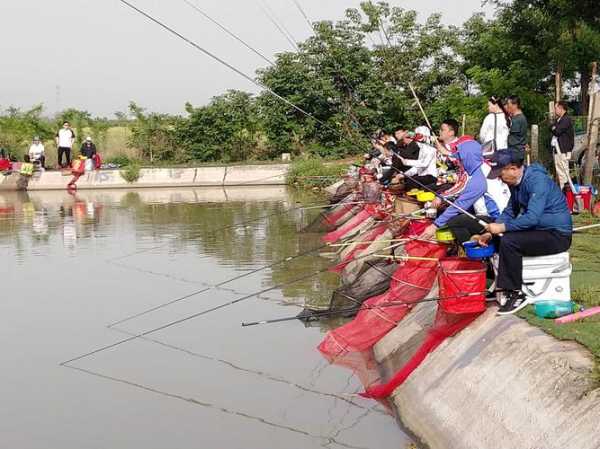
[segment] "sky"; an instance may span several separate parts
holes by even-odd
[[[171,113],[182,113],[186,102],[199,106],[229,89],[257,91],[250,82],[222,66],[123,5],[119,0],[0,0],[0,110],[12,106],[24,108],[43,103],[48,114],[70,107],[86,110],[94,115],[111,117],[117,111],[125,111],[131,100],[152,111]],[[279,52],[291,50],[290,44],[264,13],[264,3],[297,41],[305,40],[310,34],[309,27],[292,0],[189,0],[269,57]],[[263,60],[226,35],[182,0],[128,0],[133,4],[155,16],[187,37],[250,75],[266,64]],[[481,0],[388,0],[392,6],[418,10],[422,20],[434,12],[442,12],[445,23],[459,25],[476,12],[491,13],[489,7],[481,9]],[[342,19],[346,8],[359,6],[361,0],[298,0],[311,21]]]

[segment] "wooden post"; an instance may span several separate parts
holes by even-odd
[[[550,121],[554,120],[555,113],[554,109],[555,103],[554,101],[550,101],[548,106],[549,108],[549,119]]]
[[[532,125],[531,128],[531,161],[534,162],[538,161],[539,157],[539,126],[537,125]]]
[[[561,101],[562,97],[562,64],[558,64],[555,76],[555,101],[557,102]]]
[[[464,137],[466,130],[466,116],[467,115],[463,114],[462,119],[462,134]]]
[[[600,92],[596,92],[591,96],[590,101],[593,106],[592,115],[592,119],[590,122],[588,137],[588,146],[586,150],[586,157],[584,169],[584,184],[588,185],[592,183],[593,172],[594,164],[596,160],[596,152],[598,144],[600,129]]]
[[[582,92],[582,95],[589,95],[587,124],[586,131],[588,135],[588,142],[591,129],[591,124],[594,105],[593,104],[592,98],[595,92],[597,84],[596,82],[597,74],[597,62],[592,62],[592,72],[590,81],[589,86],[589,92]]]

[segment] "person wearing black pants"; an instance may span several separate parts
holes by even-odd
[[[464,214],[460,214],[449,220],[447,226],[452,232],[457,243],[462,244],[470,240],[473,235],[479,235],[485,232],[485,228],[479,223],[479,220],[489,223],[494,220],[488,216],[478,215],[476,220]]]
[[[70,126],[69,122],[64,122],[62,127],[56,134],[56,143],[58,150],[58,165],[63,168],[70,166],[71,162],[71,150],[75,141],[75,134]],[[63,154],[66,160],[63,165]]]
[[[498,310],[501,315],[514,313],[528,304],[522,291],[523,277],[523,256],[542,256],[556,254],[567,251],[571,245],[572,229],[571,215],[561,191],[542,166],[536,163],[528,167],[523,166],[523,157],[518,150],[498,150],[492,157],[493,168],[488,177],[493,179],[500,176],[511,190],[511,201],[495,223],[491,223],[486,226],[486,233],[478,237],[479,243],[485,245],[494,237],[498,240],[499,262],[496,286],[505,291],[506,303]]]

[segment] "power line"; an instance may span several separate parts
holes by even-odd
[[[288,42],[294,50],[299,51],[299,48],[293,37],[286,30],[284,26],[278,22],[272,11],[263,0],[261,7],[262,11],[271,22],[280,32]]]

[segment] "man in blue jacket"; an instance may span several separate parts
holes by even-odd
[[[537,162],[526,168],[523,164],[522,155],[517,151],[509,149],[496,152],[492,158],[493,167],[488,177],[494,179],[499,176],[511,189],[511,198],[507,207],[496,221],[486,226],[486,233],[479,237],[480,243],[485,244],[494,236],[499,236],[499,263],[497,279],[497,287],[506,291],[506,302],[499,310],[498,314],[507,314],[514,313],[526,306],[525,295],[521,292],[522,284],[523,256],[540,256],[556,254],[566,251],[570,248],[572,236],[572,220],[565,198],[556,183],[552,181],[545,169]]]
[[[487,189],[487,182],[482,167],[483,163],[482,148],[478,141],[469,140],[457,145],[457,152],[460,163],[468,176],[468,180],[463,190],[453,202],[461,209],[475,214],[474,206],[480,199],[485,197]],[[451,205],[422,233],[421,238],[430,239],[434,237],[437,229],[448,226],[459,243],[469,240],[472,235],[482,233],[483,229],[478,220],[474,220],[461,212],[458,208]],[[477,218],[484,221],[493,221],[494,216],[490,216],[491,203],[487,203],[486,208],[488,213]],[[443,204],[439,198],[432,203],[432,207],[438,208]]]

